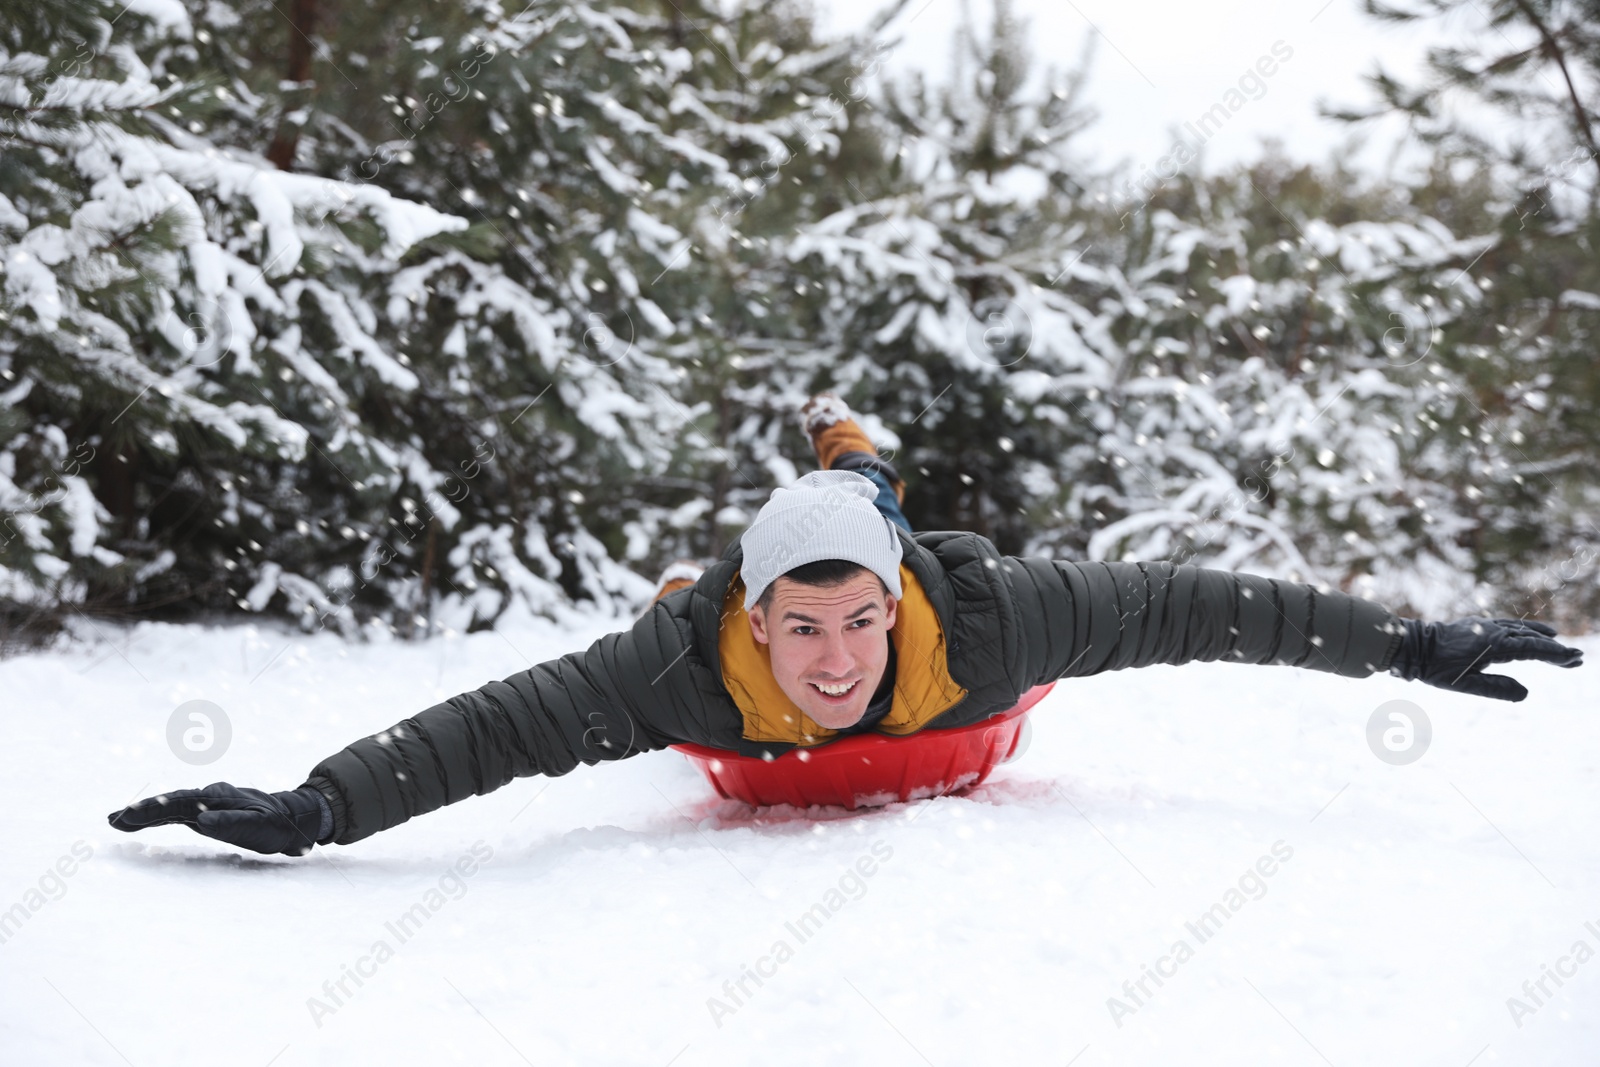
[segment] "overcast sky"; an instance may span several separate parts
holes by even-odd
[[[1296,158],[1321,160],[1351,130],[1317,117],[1316,103],[1365,104],[1371,101],[1361,79],[1380,59],[1392,72],[1416,72],[1425,46],[1437,42],[1440,26],[1392,27],[1363,15],[1356,0],[1015,0],[1015,11],[1029,19],[1037,64],[1072,65],[1087,33],[1101,36],[1089,84],[1089,99],[1102,116],[1082,142],[1101,164],[1124,160],[1137,172],[1171,151],[1175,129],[1196,121],[1273,48],[1291,53],[1249,102],[1205,142],[1206,160],[1211,166],[1256,156],[1263,137],[1278,137]],[[905,38],[886,63],[890,70],[908,65],[941,72],[948,70],[951,34],[960,20],[961,0],[913,0],[895,24]],[[813,0],[821,27],[845,31],[864,25],[881,6],[873,0]],[[974,21],[986,31],[990,8],[988,0],[970,0]],[[1392,124],[1373,138],[1374,144],[1392,144],[1398,129]],[[1382,153],[1373,148],[1363,156],[1370,164],[1381,161]]]

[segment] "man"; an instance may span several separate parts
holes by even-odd
[[[749,755],[774,755],[868,730],[894,736],[974,724],[1011,706],[1035,684],[1122,668],[1206,660],[1291,665],[1359,678],[1381,671],[1474,695],[1521,701],[1528,691],[1510,677],[1483,673],[1490,664],[1528,659],[1578,667],[1582,653],[1554,642],[1555,630],[1541,623],[1504,619],[1433,623],[1395,617],[1375,602],[1309,585],[1167,563],[1084,563],[1004,556],[983,536],[964,532],[912,532],[900,509],[904,485],[837,398],[825,394],[806,404],[801,417],[823,467],[773,495],[725,557],[698,573],[668,573],[656,601],[629,630],[427,709],[320,762],[299,789],[271,794],[221,783],[145,799],[107,817],[122,831],[181,821],[202,834],[259,852],[303,855],[315,844],[349,844],[439,807],[534,774],[563,775],[574,767],[690,742]]]

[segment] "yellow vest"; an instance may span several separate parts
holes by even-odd
[[[839,731],[818,725],[783,692],[772,673],[769,647],[755,640],[743,604],[746,587],[737,573],[726,592],[718,650],[725,685],[743,715],[743,735],[746,740],[784,742],[810,748],[837,737]],[[960,701],[968,692],[949,676],[944,631],[932,603],[908,567],[900,565],[903,596],[898,602],[896,623],[890,631],[897,657],[892,707],[875,729],[898,736],[914,733]]]

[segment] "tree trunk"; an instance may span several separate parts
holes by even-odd
[[[719,557],[725,549],[721,536],[721,525],[718,517],[726,505],[736,462],[728,450],[731,427],[731,413],[726,384],[719,389],[718,406],[717,443],[722,454],[723,462],[718,466],[713,485],[712,501],[708,526],[710,533],[708,543]]]
[[[311,80],[312,40],[318,10],[318,0],[291,0],[289,16],[290,23],[285,80],[302,86]],[[302,123],[289,117],[300,108],[291,105],[297,102],[303,105],[308,96],[302,89],[288,91],[285,103],[285,112],[266,154],[267,159],[281,170],[292,170]]]
[[[433,599],[433,573],[435,568],[439,525],[437,517],[430,517],[421,570],[420,606],[424,617],[424,638],[431,632]]]

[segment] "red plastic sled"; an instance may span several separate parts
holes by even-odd
[[[942,795],[981,784],[995,767],[1013,757],[1022,741],[1026,713],[1053,688],[1054,682],[1029,689],[1014,707],[970,726],[944,730],[928,729],[901,738],[876,733],[853,735],[813,748],[797,748],[769,761],[690,743],[672,744],[696,766],[722,798],[740,800],[755,806],[786,804],[797,806],[836,805],[849,809]]]

